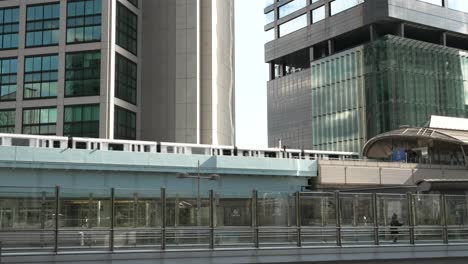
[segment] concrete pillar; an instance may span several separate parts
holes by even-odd
[[[371,42],[376,40],[378,37],[377,30],[375,25],[371,24],[369,27],[370,40]]]
[[[440,42],[441,45],[446,46],[447,46],[447,34],[446,32],[442,32],[440,36],[441,41]]]
[[[334,41],[335,40],[331,39],[329,40],[328,41],[328,55],[332,55],[334,52]]]
[[[397,35],[404,38],[405,36],[405,25],[404,23],[400,23],[398,26],[398,30]]]

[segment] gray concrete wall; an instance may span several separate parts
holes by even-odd
[[[234,141],[234,110],[233,106],[234,90],[234,2],[215,0],[156,0],[152,1],[143,1],[143,48],[142,121],[142,139],[147,140],[170,141],[190,143],[217,144],[233,145]]]

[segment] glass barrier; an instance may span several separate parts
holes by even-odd
[[[300,199],[301,231],[302,244],[311,246],[333,245],[337,243],[336,212],[336,201],[334,193],[302,193]]]
[[[295,228],[296,224],[296,210],[295,195],[294,193],[274,192],[258,192],[257,209],[259,232],[258,236],[259,244],[263,246],[278,246],[293,245],[297,244],[297,229]]]
[[[4,250],[13,251],[24,251],[28,252],[41,251],[48,251],[52,250],[54,245],[55,211],[55,188],[18,188],[0,187],[0,242]]]
[[[160,190],[130,190],[116,189],[114,201],[114,223],[115,227],[114,236],[114,247],[123,249],[134,248],[154,248],[160,247],[161,243],[162,209],[162,204],[160,196]]]
[[[4,188],[0,189],[0,239],[2,251],[8,253],[99,251],[190,249],[286,247],[357,246],[428,244],[459,244],[468,242],[468,196],[458,195],[340,193],[314,192],[295,193],[281,192],[253,192],[245,194],[204,192],[199,194],[189,193],[175,193],[165,190],[96,189],[92,190],[61,188]]]
[[[408,207],[408,196],[399,194],[379,194],[376,199],[377,201],[377,215],[379,235],[379,244],[410,244],[410,231],[409,227],[410,219]]]
[[[447,224],[447,235],[449,243],[464,243],[468,242],[468,204],[467,197],[462,195],[445,195],[445,212]]]
[[[203,192],[198,198],[198,194],[188,193],[168,193],[166,199],[166,242],[168,248],[208,248],[209,240],[209,232],[208,228],[210,224],[210,201],[207,193]]]
[[[219,193],[215,195],[214,207],[215,205],[214,225],[215,229],[214,234],[214,243],[216,247],[225,247],[229,248],[242,247],[252,247],[254,244],[254,238],[252,230],[253,221],[252,220],[252,196],[250,196],[239,194],[229,194]]]
[[[61,250],[86,250],[103,249],[108,247],[110,238],[111,204],[111,189],[102,189],[90,190],[78,189],[60,188],[59,211],[59,239],[58,244]]]
[[[374,228],[375,228],[373,207],[372,194],[357,194],[345,193],[340,195],[340,212],[341,234],[342,244],[373,244],[375,237]]]
[[[441,216],[441,195],[425,194],[417,194],[413,195],[413,199],[414,223],[415,228],[414,232],[415,238],[415,243],[424,244],[428,244],[441,243],[443,240],[442,219]]]

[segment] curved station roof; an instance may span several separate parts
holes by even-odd
[[[459,147],[468,146],[468,119],[434,116],[432,116],[429,127],[423,128],[418,128],[406,127],[384,133],[373,138],[367,142],[363,149],[363,155],[372,158],[385,158],[391,153],[395,145],[401,145],[402,142],[411,142],[420,147],[431,146],[438,142],[443,143],[445,147],[463,149]]]

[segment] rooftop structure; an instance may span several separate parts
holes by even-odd
[[[422,1],[418,0],[293,0],[289,1],[270,1],[264,10],[267,20],[265,29],[269,41],[265,44],[265,60],[270,66],[270,80],[268,84],[268,116],[269,146],[276,146],[280,140],[287,147],[324,150],[361,152],[366,142],[375,136],[404,126],[423,127],[431,115],[458,117],[468,117],[468,95],[464,83],[467,79],[468,45],[468,10],[464,0],[445,1],[439,0]]]

